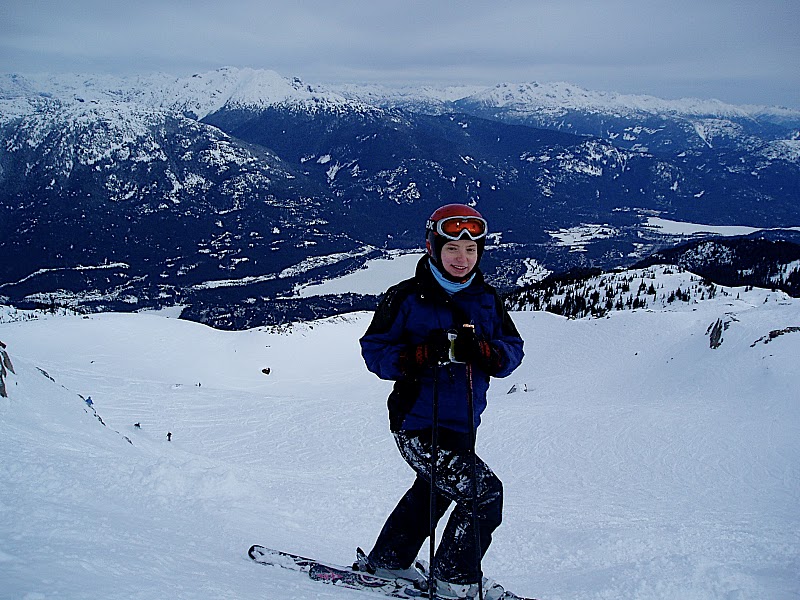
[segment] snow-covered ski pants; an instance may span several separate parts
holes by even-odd
[[[475,549],[475,529],[473,525],[472,449],[469,435],[440,429],[439,439],[440,443],[436,471],[436,495],[434,519],[438,522],[452,503],[456,503],[435,554],[434,577],[455,583],[464,584],[476,583],[481,579]],[[400,453],[417,474],[415,481],[389,516],[369,556],[370,562],[375,566],[392,569],[404,569],[412,565],[430,531],[431,431],[413,432],[401,431],[394,434]],[[492,532],[502,523],[503,484],[480,458],[476,456],[477,514],[481,558],[491,544]]]

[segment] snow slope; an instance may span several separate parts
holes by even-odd
[[[153,313],[50,317],[22,321],[19,313],[0,309],[0,336],[15,370],[5,375],[9,397],[0,400],[0,598],[271,599],[357,599],[371,596],[324,586],[292,573],[253,564],[244,554],[253,541],[346,564],[357,545],[369,548],[390,509],[413,479],[386,431],[385,398],[391,386],[365,371],[357,343],[371,316],[360,312],[288,328],[227,332]],[[603,319],[568,320],[548,313],[519,312],[513,316],[526,342],[526,361],[508,380],[493,380],[488,410],[479,433],[479,451],[505,483],[505,519],[484,562],[486,572],[519,593],[547,599],[788,599],[800,597],[800,372],[800,300],[743,288],[739,298],[722,297],[660,311],[625,311]],[[710,332],[717,321],[722,343],[712,350]]]

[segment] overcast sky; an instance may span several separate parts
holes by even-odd
[[[566,81],[591,89],[672,97],[716,98],[731,103],[777,104],[800,109],[800,0],[295,0],[291,1],[199,0],[6,0],[0,1],[0,73],[93,72],[124,74],[160,71],[182,75],[228,66],[272,69],[287,77],[297,76],[308,82],[463,83],[492,85],[503,82]]]

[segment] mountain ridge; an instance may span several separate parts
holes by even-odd
[[[402,106],[386,99],[377,89],[312,85],[271,72],[230,68],[185,78],[160,75],[123,79],[92,75],[30,78],[8,75],[0,78],[0,251],[11,258],[0,262],[0,293],[17,303],[40,303],[59,297],[95,309],[160,305],[171,301],[192,305],[195,315],[225,314],[230,308],[288,299],[303,277],[319,281],[346,273],[392,250],[419,247],[421,225],[438,204],[460,202],[476,206],[491,223],[494,241],[483,265],[490,280],[506,291],[525,275],[530,259],[553,272],[578,267],[612,268],[629,264],[682,239],[648,226],[651,217],[696,223],[774,228],[800,225],[796,199],[800,184],[800,133],[786,126],[748,119],[658,117],[658,124],[577,111],[554,122],[535,123],[459,101],[476,95],[476,89],[421,90],[421,105],[409,92]],[[209,289],[200,284],[220,280],[248,281],[249,285]],[[455,113],[430,109],[437,95]],[[314,300],[292,299],[288,315]],[[126,264],[126,268],[85,269],[80,267]],[[580,244],[564,243],[579,231]]]
[[[547,82],[501,83],[493,85],[439,85],[431,84],[394,86],[377,84],[339,83],[323,83],[309,84],[296,77],[287,77],[270,70],[232,67],[224,67],[216,70],[183,76],[155,73],[127,76],[103,76],[79,73],[58,75],[13,73],[0,75],[0,98],[8,99],[35,95],[66,99],[93,99],[123,97],[170,110],[197,110],[194,115],[199,119],[224,107],[262,108],[290,101],[313,100],[327,100],[332,103],[361,102],[367,105],[395,102],[410,104],[430,102],[451,103],[468,100],[499,108],[527,106],[602,111],[622,110],[655,113],[671,113],[688,116],[761,117],[796,120],[800,119],[800,109],[773,105],[740,105],[693,97],[666,99],[651,95],[595,91],[562,81]]]

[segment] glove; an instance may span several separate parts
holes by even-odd
[[[411,373],[417,372],[420,370],[449,362],[450,340],[448,337],[448,332],[442,329],[438,329],[431,332],[425,343],[411,346],[401,355],[401,365],[404,371]]]
[[[489,341],[476,335],[474,327],[463,327],[457,331],[457,336],[454,342],[454,358],[456,362],[468,363],[479,367],[490,374],[499,372],[501,364],[500,354]]]

